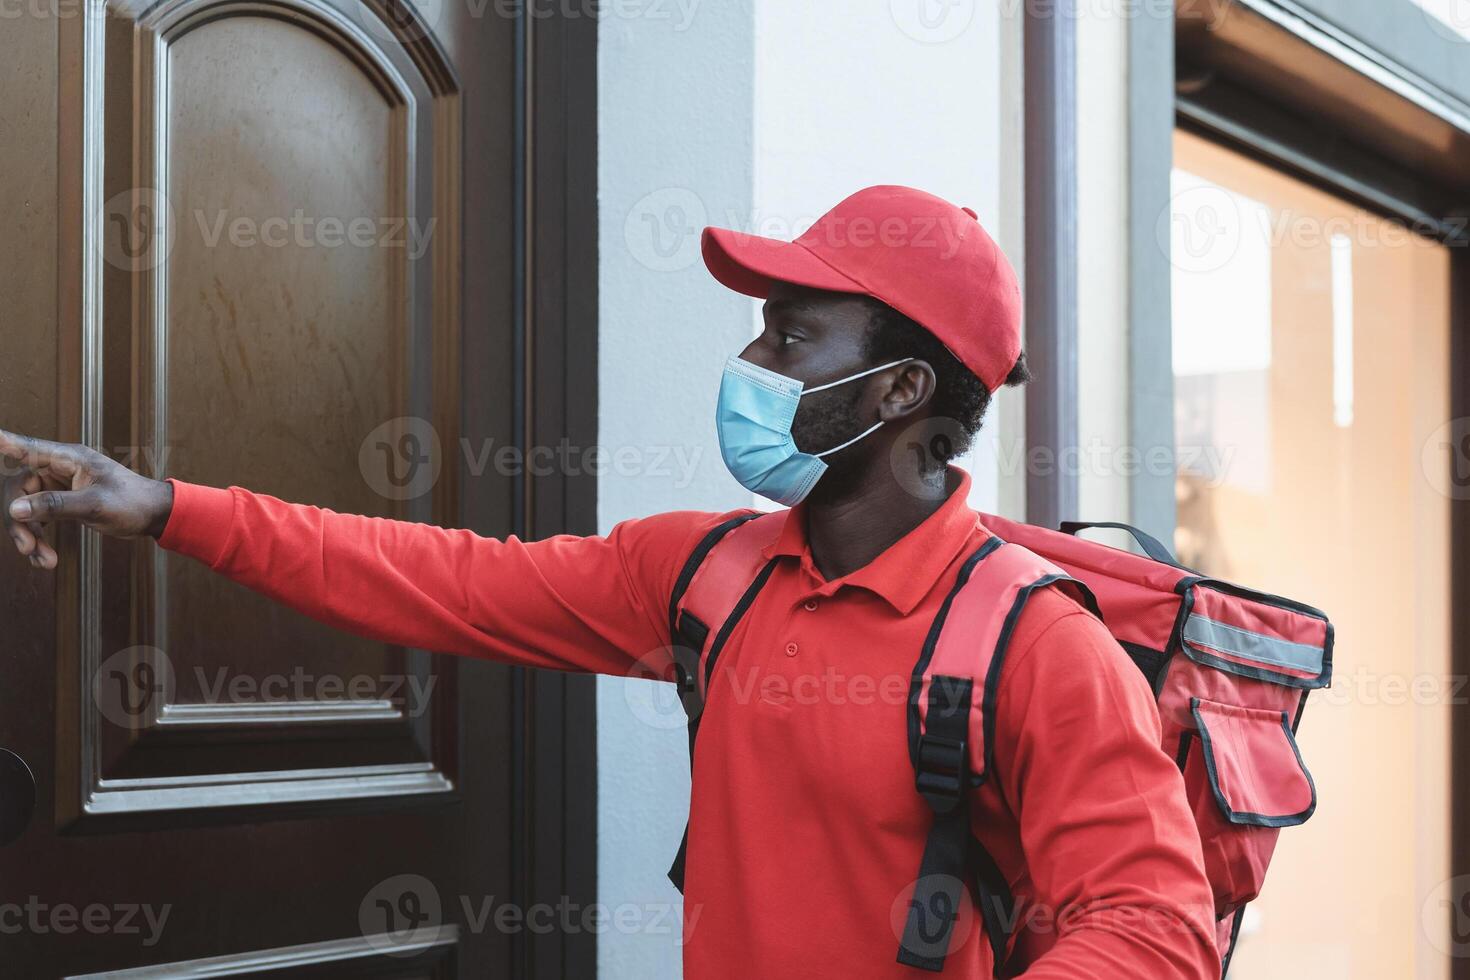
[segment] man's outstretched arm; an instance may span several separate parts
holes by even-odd
[[[380,641],[531,666],[621,674],[635,672],[640,661],[657,672],[665,663],[667,597],[683,559],[718,515],[682,511],[623,523],[605,537],[558,536],[537,542],[486,538],[464,530],[337,513],[246,491],[150,480],[89,449],[0,433],[0,452],[22,460],[23,472],[5,483],[5,524],[18,549],[38,567],[54,568],[58,556],[44,538],[44,524],[73,519],[112,536],[157,536],[161,546],[201,561],[222,575],[330,625]]]

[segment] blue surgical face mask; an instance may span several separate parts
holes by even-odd
[[[883,425],[881,420],[845,443],[812,455],[797,450],[791,429],[801,396],[828,389],[913,359],[903,358],[806,390],[803,383],[732,355],[726,363],[718,397],[717,428],[723,459],[732,474],[746,489],[783,505],[794,505],[806,497],[828,466],[822,459],[861,440]]]

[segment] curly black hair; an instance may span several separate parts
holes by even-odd
[[[873,365],[908,357],[922,359],[933,367],[936,377],[936,389],[930,405],[931,417],[953,419],[958,425],[964,436],[953,440],[951,456],[935,462],[943,463],[966,452],[974,435],[979,429],[993,394],[980,379],[953,355],[936,336],[908,316],[875,299],[864,297],[873,307],[864,353]],[[1023,352],[1003,383],[1007,386],[1020,385],[1032,380]]]

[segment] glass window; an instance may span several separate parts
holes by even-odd
[[[1314,977],[1447,977],[1450,947],[1445,888],[1449,865],[1449,700],[1464,695],[1451,681],[1449,643],[1449,494],[1453,493],[1449,437],[1450,260],[1445,248],[1283,172],[1189,133],[1176,133],[1171,233],[1178,516],[1176,546],[1183,562],[1203,571],[1319,606],[1337,628],[1334,687],[1312,695],[1298,736],[1318,789],[1318,809],[1307,825],[1283,831],[1262,897],[1249,908],[1231,971],[1232,980]]]

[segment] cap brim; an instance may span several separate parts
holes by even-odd
[[[702,253],[706,266],[717,281],[735,291],[757,298],[765,298],[769,293],[772,282],[779,281],[824,290],[859,293],[867,292],[860,284],[836,271],[799,244],[761,237],[722,228],[706,227],[702,236]]]

